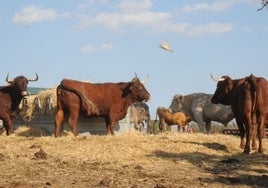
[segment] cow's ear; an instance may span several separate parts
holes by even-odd
[[[128,95],[129,95],[129,94],[132,89],[132,84],[128,84],[125,88],[122,88],[122,95],[120,96],[125,97]]]

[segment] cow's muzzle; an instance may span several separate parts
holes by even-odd
[[[27,96],[28,92],[27,94],[27,91],[22,91],[21,94],[23,96]]]

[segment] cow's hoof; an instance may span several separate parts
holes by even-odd
[[[252,146],[252,150],[257,150],[257,146]]]
[[[7,131],[7,136],[10,136],[14,134],[14,130],[11,130]]]
[[[259,153],[263,153],[263,148],[259,148],[258,151]]]
[[[245,154],[249,154],[250,153],[250,149],[246,148],[245,147],[244,152]]]

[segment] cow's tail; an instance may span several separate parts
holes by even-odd
[[[258,117],[258,111],[257,111],[259,99],[259,90],[260,88],[258,87],[257,78],[253,75],[251,74],[248,78],[250,86],[250,91],[252,102],[252,110],[251,117],[253,125],[253,135],[252,140],[254,143],[257,130],[257,128],[256,126],[260,123],[260,119]],[[259,139],[261,139],[260,137]],[[259,130],[258,131],[259,133]]]
[[[256,112],[256,108],[258,100],[258,96],[257,85],[256,77],[255,76],[251,74],[248,78],[249,79],[247,79],[250,85],[250,92],[252,104],[252,113],[254,114]]]
[[[257,112],[258,94],[258,90],[256,78],[255,76],[251,74],[247,79],[249,83],[250,87],[250,92],[252,105],[251,118],[253,122],[253,124],[256,124],[258,121],[256,114]]]

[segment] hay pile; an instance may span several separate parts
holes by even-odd
[[[51,136],[35,137],[26,137],[22,135],[27,132],[27,128],[15,130],[15,135],[11,137],[3,136],[0,137],[0,163],[1,167],[0,176],[0,186],[5,187],[119,187],[179,187],[183,188],[190,187],[238,187],[242,188],[257,187],[265,187],[268,182],[267,157],[268,143],[266,138],[263,145],[266,149],[266,153],[260,154],[254,152],[249,155],[245,155],[239,147],[239,137],[228,135],[217,134],[207,135],[199,133],[194,134],[182,133],[163,133],[155,135],[144,134],[133,130],[113,136],[82,136],[74,137],[71,135],[55,138]]]
[[[32,95],[24,97],[19,106],[18,113],[18,115],[22,118],[25,123],[25,124],[29,124],[35,116],[40,115],[53,115],[55,111],[57,106],[56,101],[57,103],[56,91],[56,87],[41,91],[36,95]]]
[[[22,117],[23,121],[27,124],[28,124],[37,112],[38,111],[38,107],[34,102],[34,101],[37,96],[35,95],[29,95],[31,96],[27,96],[23,98],[19,106],[18,111],[19,116]]]
[[[56,87],[53,88],[41,91],[37,94],[37,98],[38,96],[41,102],[41,106],[42,106],[40,114],[53,114],[55,109],[56,109],[57,105]],[[49,109],[49,101],[47,100],[51,100],[51,109]]]

